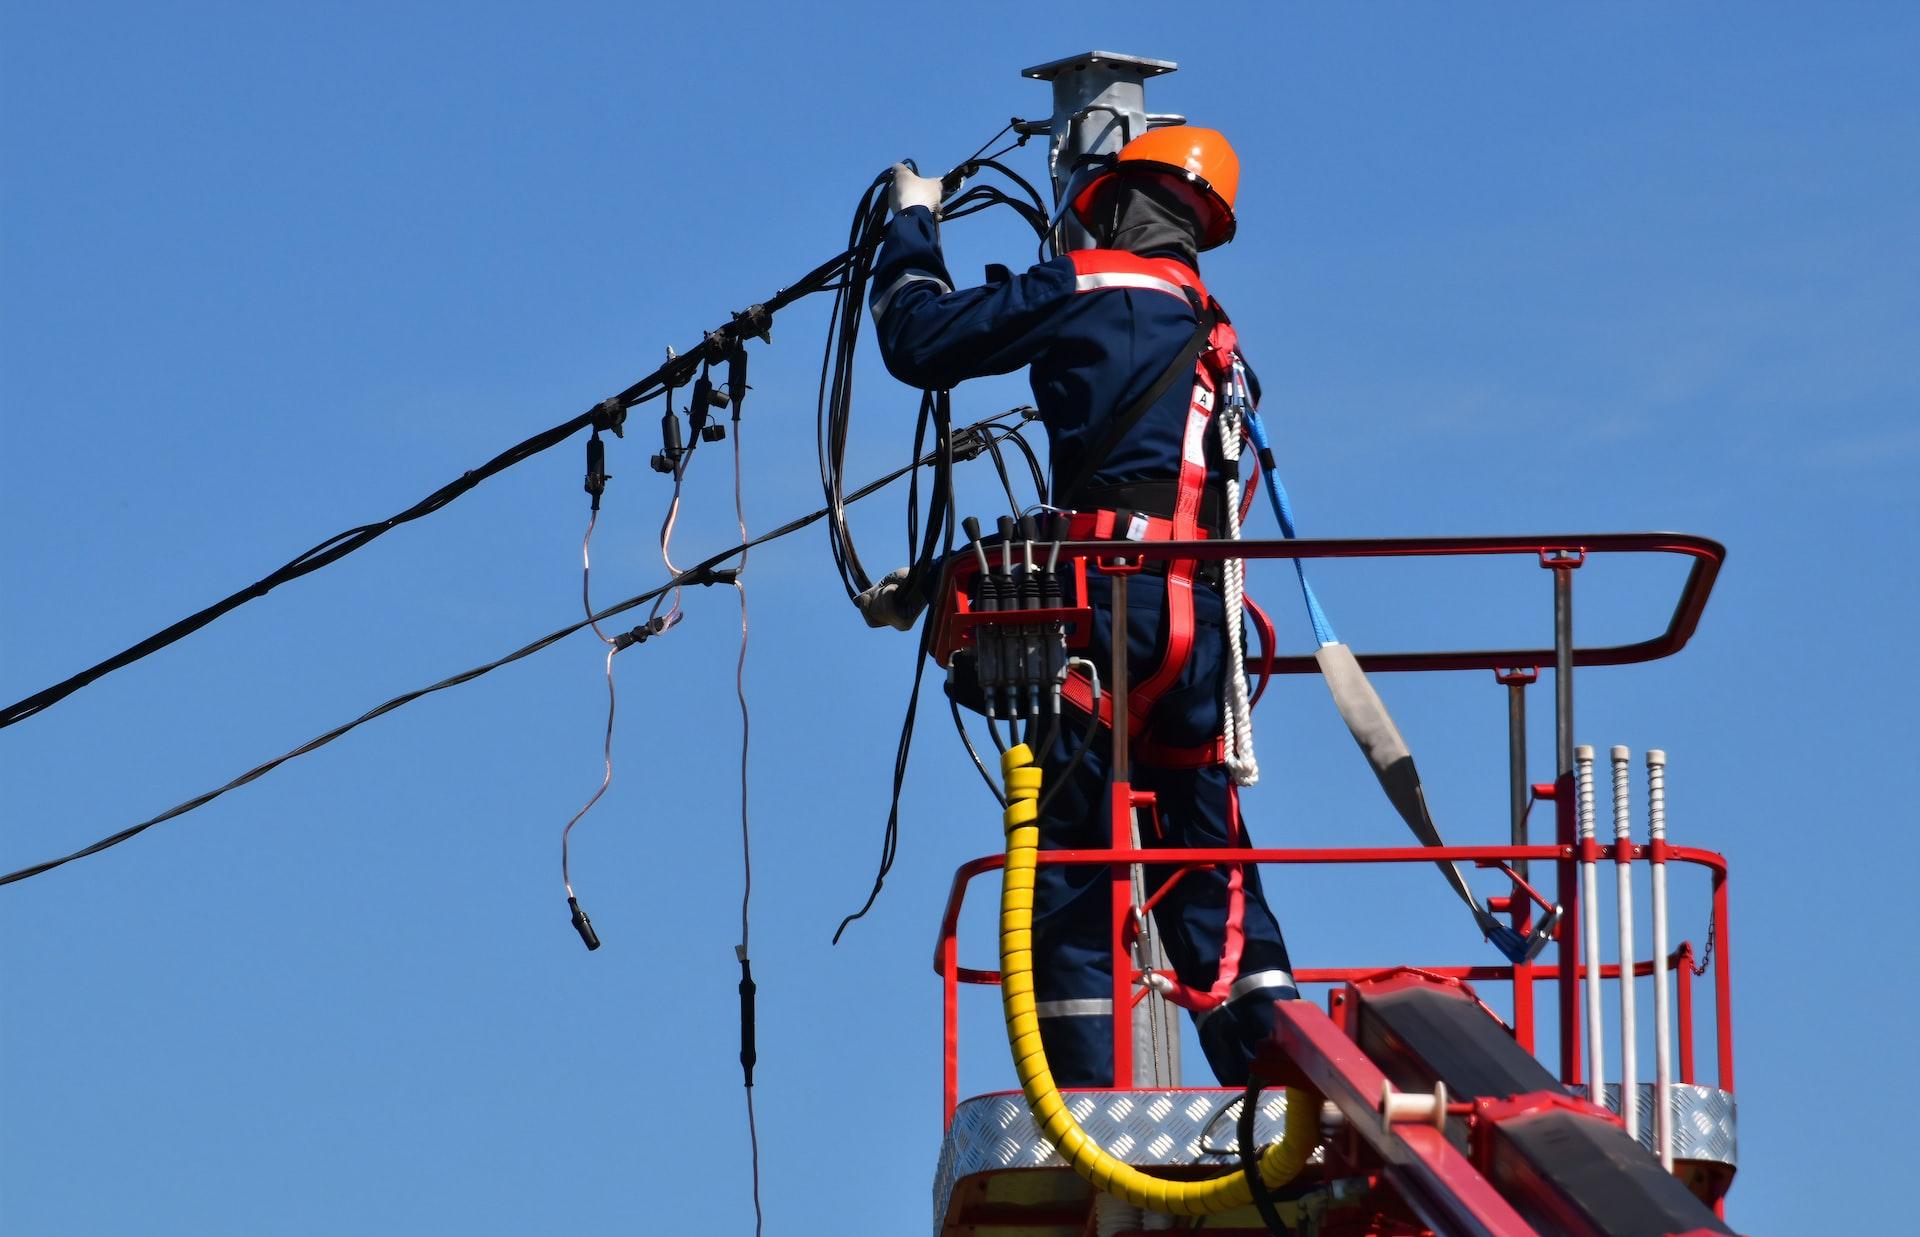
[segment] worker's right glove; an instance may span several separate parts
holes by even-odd
[[[896,213],[914,206],[925,206],[937,217],[942,196],[942,183],[940,179],[920,176],[904,163],[894,164],[889,200],[891,209]]]

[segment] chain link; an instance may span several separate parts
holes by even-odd
[[[1692,973],[1696,976],[1704,975],[1711,963],[1716,941],[1717,922],[1710,920],[1703,954],[1699,963],[1692,966]]]

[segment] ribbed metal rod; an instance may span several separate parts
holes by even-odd
[[[1655,1011],[1655,1062],[1654,1127],[1657,1150],[1664,1168],[1671,1170],[1673,1164],[1671,1114],[1672,1058],[1672,1031],[1668,987],[1668,912],[1666,866],[1657,853],[1666,836],[1665,815],[1665,751],[1651,748],[1645,755],[1648,781],[1648,823],[1650,844],[1655,853],[1651,863],[1651,883]]]
[[[1596,1105],[1604,1102],[1601,1090],[1604,1082],[1603,1033],[1603,996],[1600,955],[1596,864],[1582,859],[1578,865],[1584,896],[1582,900],[1580,934],[1584,947],[1588,1078],[1589,1096]],[[1583,744],[1576,749],[1579,840],[1584,843],[1595,838],[1596,817],[1593,772],[1594,748]]]
[[[1632,819],[1630,802],[1631,760],[1627,746],[1611,747],[1615,839],[1621,850],[1616,858],[1618,909],[1618,946],[1620,967],[1621,1045],[1621,1076],[1619,1112],[1629,1134],[1638,1139],[1637,1035],[1634,969],[1635,935],[1632,888],[1632,865],[1630,857]]]

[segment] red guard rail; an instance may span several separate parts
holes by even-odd
[[[1214,560],[1232,557],[1248,559],[1383,558],[1574,555],[1667,554],[1691,559],[1691,567],[1664,629],[1650,638],[1626,644],[1574,648],[1574,666],[1614,666],[1657,660],[1681,651],[1695,632],[1727,551],[1721,543],[1698,535],[1668,532],[1476,537],[1258,540],[1125,543],[1127,557]],[[1556,651],[1550,647],[1418,652],[1355,652],[1361,665],[1368,671],[1448,671],[1552,665]],[[1319,673],[1312,655],[1278,655],[1270,666],[1275,673]],[[1061,556],[1113,556],[1115,542],[1071,542],[1062,544]],[[1260,658],[1248,657],[1248,670],[1259,670]]]
[[[1038,863],[1110,866],[1140,864],[1181,865],[1169,879],[1192,866],[1247,862],[1283,865],[1308,865],[1458,862],[1575,861],[1577,851],[1569,846],[1484,846],[1345,848],[1090,850],[1042,851]],[[958,951],[958,924],[968,887],[974,878],[1004,867],[1004,855],[975,858],[957,870],[942,919],[933,965],[943,984],[943,1123],[950,1123],[958,1102],[958,1004],[960,984],[999,985],[998,970],[961,966]],[[1716,1086],[1734,1090],[1730,959],[1726,860],[1713,851],[1669,844],[1662,848],[1664,861],[1707,868],[1712,878],[1710,925],[1714,993]],[[1470,966],[1421,965],[1419,969],[1472,982],[1508,983],[1512,988],[1515,1038],[1530,1052],[1535,1052],[1532,987],[1563,978],[1557,969],[1534,963]],[[1684,940],[1668,957],[1676,988],[1677,1082],[1696,1083],[1692,943]],[[1406,963],[1389,966],[1347,966],[1295,969],[1295,982],[1338,984],[1360,980]],[[1636,959],[1632,970],[1636,978],[1653,974],[1653,959]],[[1602,978],[1619,979],[1618,963],[1601,966]],[[1633,846],[1634,862],[1647,861],[1651,849]],[[1575,984],[1585,980],[1585,966],[1574,968]],[[1115,1034],[1125,1034],[1124,1018],[1116,1020]],[[1567,948],[1575,933],[1568,932],[1561,945]]]

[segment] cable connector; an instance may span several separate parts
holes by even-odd
[[[591,497],[591,509],[596,512],[600,509],[601,499],[611,474],[607,473],[604,466],[605,460],[604,445],[597,428],[588,440],[586,451],[587,459],[584,489]]]
[[[589,918],[580,905],[577,898],[569,896],[568,900],[572,924],[589,951],[595,951],[600,947],[601,942]]]
[[[741,573],[741,567],[707,567],[693,570],[678,579],[676,584],[687,587],[696,586],[731,585],[736,583]]]
[[[724,409],[731,401],[730,394],[713,386],[708,372],[704,370],[693,386],[689,411],[690,427],[694,436],[700,440],[710,442],[724,439],[726,435],[725,426],[717,421],[710,421],[710,409]]]
[[[686,453],[682,437],[677,413],[673,410],[669,391],[666,410],[661,418],[662,438],[662,451],[650,458],[650,466],[657,472],[668,474],[675,472]]]
[[[748,356],[744,342],[736,342],[727,359],[726,387],[732,407],[732,419],[735,424],[739,423],[746,393],[750,389],[747,382]]]
[[[679,622],[681,615],[677,613],[657,616],[613,638],[613,645],[616,652],[641,643],[668,630]]]
[[[738,985],[741,1030],[739,1059],[742,1067],[745,1086],[750,1090],[753,1085],[753,1072],[757,1061],[755,1020],[755,1000],[757,986],[751,975],[751,965],[745,944],[734,947],[741,970],[741,978]]]
[[[954,462],[967,462],[977,458],[987,450],[989,442],[988,431],[980,427],[968,427],[953,433],[950,439],[950,447]]]

